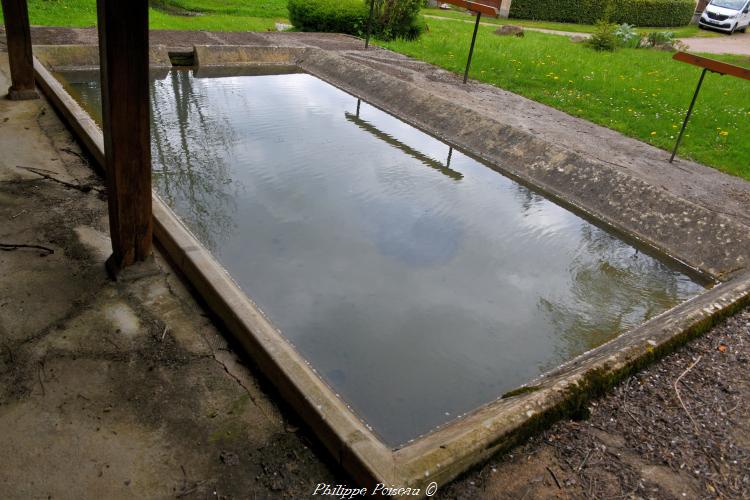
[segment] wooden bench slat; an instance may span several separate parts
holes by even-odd
[[[750,80],[750,69],[745,68],[727,63],[684,52],[677,52],[672,59],[694,65],[720,74],[733,76],[744,79]]]
[[[447,3],[476,12],[480,12],[487,15],[497,17],[500,5],[500,1],[485,0],[481,3],[465,0],[442,0],[442,3]]]

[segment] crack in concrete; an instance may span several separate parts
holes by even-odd
[[[246,393],[253,404],[264,417],[271,423],[284,425],[284,421],[272,418],[259,403],[251,390],[244,383],[239,377],[234,374],[226,364],[217,358],[215,354],[212,354],[211,357],[217,364],[223,368],[224,372],[240,386]]]
[[[17,351],[25,347],[29,344],[32,344],[44,339],[55,331],[64,329],[73,321],[84,313],[97,299],[95,291],[91,293],[73,301],[72,308],[61,318],[47,326],[35,334],[14,343],[9,344],[11,348]]]

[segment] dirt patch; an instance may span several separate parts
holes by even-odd
[[[750,434],[750,311],[745,310],[665,359],[631,378],[616,388],[613,393],[589,406],[591,417],[583,422],[561,422],[507,455],[464,477],[442,492],[443,498],[643,498],[750,498],[750,443],[746,436]],[[685,407],[676,395],[675,381],[682,376],[677,386]]]

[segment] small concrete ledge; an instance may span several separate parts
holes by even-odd
[[[195,46],[195,60],[198,67],[215,66],[222,66],[273,65],[277,64],[284,65],[294,65],[301,49],[294,47],[270,46],[228,46]]]
[[[63,46],[53,45],[35,45],[33,49],[34,57],[51,70],[56,71],[60,69],[99,69],[99,48],[95,45],[67,45]],[[166,47],[157,45],[150,48],[149,55],[150,67],[160,69],[171,68],[172,66]]]

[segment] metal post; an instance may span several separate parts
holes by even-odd
[[[689,119],[692,113],[695,104],[704,79],[707,69],[703,69],[697,86],[693,97],[685,118],[669,162],[672,163],[674,159],[681,141],[687,125]]]
[[[450,167],[451,160],[453,152],[453,147],[451,146],[449,146],[449,150],[446,165],[446,167]]]
[[[370,36],[371,34],[372,24],[374,13],[375,0],[370,0],[370,9],[368,22],[366,30],[365,49],[366,50],[368,49]]]
[[[481,12],[476,12],[476,20],[473,34],[470,49],[465,71],[463,82],[465,85],[467,82],[474,49],[477,34],[480,22],[481,16]]]
[[[360,113],[361,99],[358,98],[357,101],[356,115],[358,119],[360,117]]]

